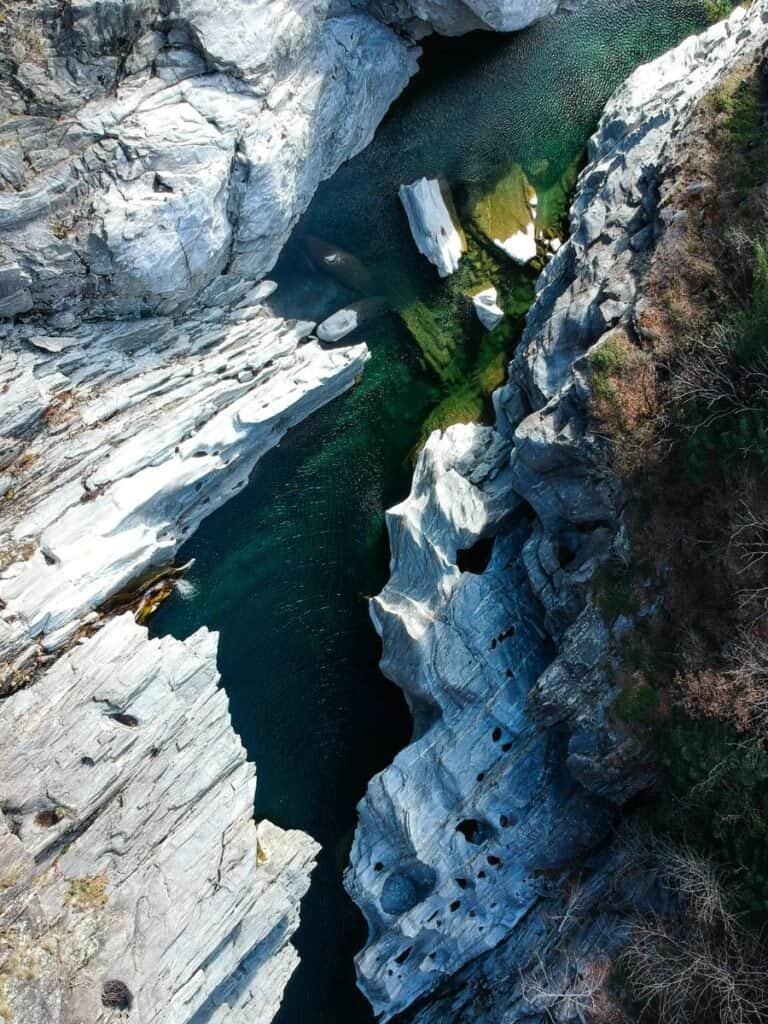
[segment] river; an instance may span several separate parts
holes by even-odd
[[[290,983],[276,1024],[370,1024],[372,1015],[355,987],[352,957],[364,940],[363,922],[343,891],[341,878],[355,823],[355,807],[369,780],[407,742],[410,725],[402,697],[378,672],[379,644],[367,617],[366,598],[382,587],[388,572],[383,510],[407,493],[411,453],[436,406],[442,423],[459,408],[471,407],[477,396],[429,371],[399,319],[391,315],[372,324],[364,334],[373,354],[360,384],[300,426],[259,463],[245,491],[206,520],[178,557],[196,559],[183,590],[168,599],[150,623],[153,633],[185,637],[203,624],[220,632],[219,664],[235,727],[259,770],[255,815],[311,833],[324,846],[295,940],[303,961]],[[308,269],[304,239],[311,234],[350,251],[366,263],[380,291],[399,309],[417,303],[459,341],[454,368],[473,382],[490,380],[488,366],[501,366],[519,332],[521,311],[532,293],[532,274],[496,262],[491,268],[515,309],[493,343],[457,309],[457,283],[439,283],[433,269],[416,253],[396,194],[399,184],[440,173],[452,184],[460,207],[469,190],[489,188],[514,165],[521,165],[541,196],[546,217],[557,227],[576,165],[607,97],[632,69],[704,24],[703,0],[592,0],[511,38],[479,33],[456,40],[428,40],[420,74],[391,110],[370,147],[321,186],[276,269],[278,312],[316,318],[350,296]]]

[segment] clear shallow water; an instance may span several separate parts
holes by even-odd
[[[355,822],[355,806],[372,774],[384,767],[409,738],[409,723],[401,696],[377,671],[378,642],[368,620],[365,599],[385,583],[388,563],[382,510],[406,494],[409,475],[408,457],[426,416],[440,398],[439,384],[420,368],[413,345],[393,318],[384,318],[366,333],[373,355],[360,385],[299,427],[258,465],[248,488],[208,519],[178,557],[197,559],[184,594],[175,594],[152,619],[153,633],[185,637],[203,624],[220,631],[219,663],[235,726],[259,771],[255,814],[314,835],[324,846],[295,940],[303,960],[289,986],[277,1024],[369,1024],[373,1017],[355,988],[352,955],[365,938],[362,922],[342,891],[341,877]],[[587,12],[555,18],[508,40],[489,35],[430,43],[421,75],[390,113],[372,146],[320,188],[278,268],[282,312],[303,316],[333,302],[333,289],[308,276],[299,240],[309,231],[361,256],[392,295],[405,286],[426,302],[440,302],[440,289],[431,270],[416,255],[396,197],[397,185],[421,175],[443,174],[454,184],[494,181],[513,163],[521,163],[539,190],[550,188],[576,160],[607,96],[636,64],[655,55],[702,24],[700,0],[593,0]]]

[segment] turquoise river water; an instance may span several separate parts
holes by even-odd
[[[354,984],[353,954],[364,942],[364,924],[342,889],[341,878],[355,823],[355,807],[369,780],[409,739],[409,722],[402,696],[377,672],[378,642],[367,615],[366,597],[381,588],[388,572],[383,510],[408,492],[409,458],[426,418],[444,395],[439,381],[422,366],[417,349],[397,319],[387,315],[364,333],[373,354],[360,384],[295,430],[257,466],[248,488],[203,524],[178,557],[196,559],[185,595],[174,594],[151,620],[153,633],[185,637],[203,624],[220,632],[219,664],[236,728],[259,771],[255,815],[313,834],[323,847],[295,941],[303,961],[289,984],[277,1024],[370,1024],[372,1016]],[[308,271],[301,242],[308,233],[351,251],[364,261],[391,298],[405,287],[420,300],[439,307],[443,294],[432,269],[416,254],[397,196],[397,186],[422,175],[443,174],[461,195],[462,186],[492,183],[516,163],[522,165],[539,191],[553,187],[577,160],[608,96],[636,65],[654,56],[704,24],[703,0],[591,0],[582,7],[509,38],[477,33],[459,40],[429,40],[420,74],[390,112],[370,147],[322,185],[276,270],[279,312],[316,318],[346,297],[334,284]]]

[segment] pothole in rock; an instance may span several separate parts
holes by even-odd
[[[484,573],[490,562],[493,551],[494,538],[482,538],[469,548],[457,550],[456,559],[456,565],[462,573],[467,572],[478,575]]]
[[[474,845],[480,845],[487,840],[493,838],[495,834],[493,827],[487,822],[482,820],[468,818],[459,822],[456,827],[456,831],[460,832],[468,842]]]
[[[384,912],[391,915],[399,915],[405,913],[424,900],[434,889],[436,882],[436,873],[432,868],[417,861],[405,869],[392,873],[385,881],[383,885],[380,900],[381,907]]]

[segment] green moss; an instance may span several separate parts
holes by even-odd
[[[613,705],[613,710],[619,719],[628,723],[647,726],[653,722],[657,714],[659,699],[659,695],[655,688],[647,683],[641,681],[628,684],[622,691]]]
[[[615,376],[624,370],[628,364],[629,354],[626,344],[617,339],[610,339],[601,345],[591,353],[589,360],[593,375]]]
[[[705,12],[708,19],[713,24],[727,17],[732,13],[736,6],[735,0],[705,0]]]
[[[620,615],[631,616],[637,613],[642,605],[641,589],[638,584],[632,569],[618,562],[607,562],[599,566],[592,577],[592,595],[595,605],[607,623],[613,623]]]
[[[461,378],[457,368],[451,365],[457,350],[461,344],[461,334],[458,326],[445,309],[433,308],[420,301],[415,301],[400,311],[404,325],[418,346],[428,365],[442,381],[449,383],[457,382]]]
[[[476,191],[471,197],[471,220],[473,225],[480,234],[490,241],[497,239],[504,240],[519,231],[523,231],[532,220],[530,203],[536,200],[536,193],[522,168],[516,165],[491,188],[481,194]]]
[[[482,397],[473,386],[469,384],[463,388],[458,389],[444,399],[425,420],[422,430],[421,443],[425,441],[434,430],[438,429],[443,430],[454,424],[476,422],[482,418],[484,410],[484,403]]]

